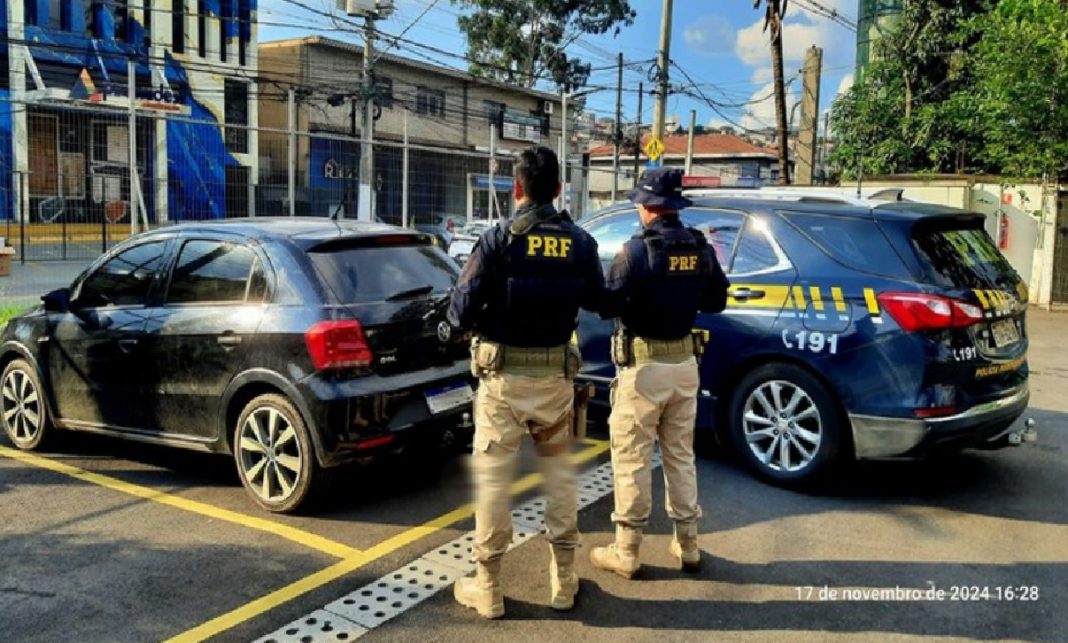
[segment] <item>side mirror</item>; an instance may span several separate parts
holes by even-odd
[[[71,294],[69,288],[61,288],[48,293],[41,297],[45,311],[52,313],[63,313],[69,310],[71,301],[70,296]]]

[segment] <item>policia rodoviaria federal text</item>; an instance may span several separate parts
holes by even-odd
[[[573,427],[585,427],[585,418],[576,418],[574,379],[582,362],[577,347],[570,343],[579,308],[598,309],[604,293],[604,281],[595,241],[563,212],[557,212],[551,204],[560,191],[558,158],[551,150],[541,147],[524,151],[517,160],[514,187],[517,209],[515,217],[485,232],[475,246],[454,290],[448,318],[454,325],[473,331],[472,369],[480,381],[475,401],[475,430],[472,461],[475,480],[475,578],[462,578],[455,584],[455,600],[490,619],[505,614],[500,578],[501,559],[511,542],[510,486],[515,474],[518,452],[525,434],[533,438],[548,500],[544,518],[551,547],[550,579],[552,608],[570,610],[579,587],[573,559],[578,542],[576,473],[569,457]]]

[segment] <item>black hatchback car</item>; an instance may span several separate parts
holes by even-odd
[[[311,495],[327,468],[420,444],[430,445],[469,432],[471,389],[466,338],[453,333],[444,316],[445,302],[458,273],[456,265],[424,234],[384,225],[309,219],[259,219],[180,225],[135,236],[100,258],[67,288],[47,294],[40,307],[8,322],[0,346],[0,405],[4,429],[17,448],[35,449],[57,428],[99,432],[141,441],[233,455],[243,485],[262,508],[276,512],[293,511]]]

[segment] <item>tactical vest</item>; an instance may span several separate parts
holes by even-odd
[[[642,240],[646,248],[647,265],[645,270],[635,270],[635,284],[621,320],[629,335],[653,339],[674,340],[689,336],[697,315],[701,292],[710,276],[706,256],[707,242],[700,232],[683,227],[647,228],[633,237]]]
[[[488,339],[512,346],[535,347],[559,346],[568,342],[574,330],[583,292],[587,285],[582,268],[582,254],[588,251],[578,229],[565,215],[553,214],[529,227],[518,225],[519,219],[509,227],[508,241],[498,262],[494,264],[493,286],[483,318],[479,325],[479,332]]]

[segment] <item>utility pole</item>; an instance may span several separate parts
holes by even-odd
[[[403,115],[403,129],[402,174],[402,202],[401,207],[402,223],[402,227],[409,228],[409,212],[408,208],[409,194],[409,144],[408,121],[408,109],[405,105]]]
[[[803,73],[803,83],[801,105],[801,119],[798,136],[797,157],[797,184],[813,185],[815,165],[819,111],[819,98],[822,56],[823,52],[821,48],[813,46],[806,51]]]
[[[635,145],[633,169],[634,169],[632,180],[632,188],[637,188],[640,170],[640,164],[642,117],[643,104],[644,86],[642,82],[639,83],[637,113],[635,133]]]
[[[664,137],[665,112],[669,86],[670,42],[672,15],[672,0],[663,0],[660,39],[660,45],[658,53],[658,64],[659,70],[653,127],[653,136],[662,141]]]
[[[559,156],[561,192],[558,198],[557,210],[563,210],[566,206],[567,173],[568,137],[567,124],[568,114],[567,110],[568,94],[565,86],[562,92],[562,102],[561,117],[562,115],[560,150]]]
[[[770,31],[777,126],[779,142],[778,156],[779,172],[779,181],[781,185],[789,185],[790,181],[789,170],[787,118],[786,112],[785,93],[783,74],[782,29],[782,11],[786,0],[764,0],[766,7],[765,31]]]
[[[614,148],[612,170],[612,185],[611,200],[613,203],[617,200],[618,186],[618,171],[619,165],[620,145],[622,134],[621,126],[622,114],[622,88],[623,66],[623,54],[621,51],[618,55],[617,69],[616,108],[616,113],[613,137],[614,141]]]
[[[374,106],[373,95],[374,16],[369,11],[365,16],[363,66],[363,82],[364,108],[359,179],[358,210],[357,217],[358,221],[371,221],[373,210],[372,175],[374,171],[373,152],[373,110]]]
[[[696,118],[696,110],[691,110],[690,115],[690,122],[688,135],[686,159],[685,162],[685,175],[690,175],[692,170],[692,165],[694,149]]]

